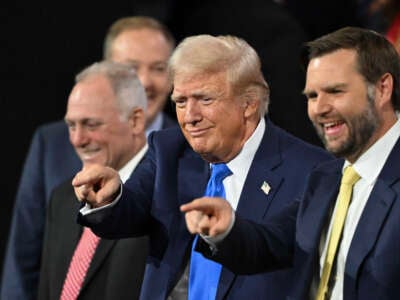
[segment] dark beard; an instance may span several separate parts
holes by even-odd
[[[358,157],[365,149],[365,147],[369,142],[372,136],[380,125],[380,121],[377,116],[376,108],[374,106],[374,101],[368,98],[368,105],[364,111],[357,116],[354,117],[347,122],[349,130],[349,136],[347,140],[341,145],[337,148],[330,148],[322,130],[318,129],[317,132],[327,150],[337,157]]]

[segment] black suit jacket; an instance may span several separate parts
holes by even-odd
[[[79,299],[127,299],[131,300],[138,299],[143,276],[148,245],[146,237],[115,240],[101,239],[94,256],[83,284]],[[68,180],[54,190],[48,207],[40,277],[38,299],[42,300],[51,299],[59,299],[70,261],[82,232],[82,227],[76,223],[76,211],[79,210],[80,204],[76,199],[70,180]]]

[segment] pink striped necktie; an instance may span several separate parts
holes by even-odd
[[[95,235],[89,227],[84,227],[84,230],[73,255],[63,287],[61,294],[60,300],[73,300],[77,299],[91,261],[94,254],[97,246],[100,240],[100,238]]]

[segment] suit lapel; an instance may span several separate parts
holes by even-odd
[[[252,219],[257,221],[261,221],[276,193],[282,180],[281,176],[274,173],[273,169],[282,162],[279,137],[273,125],[269,122],[267,122],[267,126],[261,143],[255,155],[244,184],[237,208],[237,212],[243,217]],[[264,183],[268,188],[263,190],[262,187]]]
[[[67,191],[64,201],[59,201],[59,205],[58,209],[64,213],[59,216],[66,219],[61,225],[64,229],[65,248],[64,255],[70,259],[65,260],[66,265],[60,267],[66,270],[61,285],[62,286],[68,271],[69,265],[82,233],[82,226],[78,225],[71,217],[80,209],[80,203],[76,200],[72,185],[68,184],[72,187]],[[82,289],[84,289],[101,265],[103,261],[116,242],[115,240],[103,240],[102,238],[97,248],[83,283]],[[72,225],[71,222],[75,222]]]
[[[177,194],[179,198],[179,205],[192,201],[196,197],[202,197],[205,191],[209,175],[209,167],[207,163],[196,153],[187,145],[184,151],[182,157],[178,161],[178,190]]]
[[[375,185],[373,190],[364,209],[361,217],[358,223],[353,237],[351,243],[346,260],[346,265],[345,269],[346,279],[351,279],[345,281],[344,289],[345,288],[344,294],[349,295],[355,295],[358,273],[359,275],[359,269],[362,263],[375,244],[376,241],[379,236],[379,233],[389,212],[396,195],[394,192],[388,189],[387,185],[380,181],[378,181]]]
[[[397,168],[392,167],[400,165],[400,141],[398,140],[390,154],[372,190],[357,226],[347,255],[345,271],[344,295],[348,297],[356,294],[357,279],[360,272],[360,268],[367,256],[375,245],[382,227],[391,209],[393,202],[398,194],[390,187],[400,179]]]
[[[266,213],[279,187],[282,180],[281,176],[274,173],[273,169],[282,162],[280,146],[279,136],[273,124],[267,121],[264,135],[260,145],[255,155],[244,184],[239,200],[238,206],[236,211],[243,217],[257,221],[261,221],[263,217]],[[223,267],[221,274],[217,292],[217,299],[224,299],[237,276]],[[264,183],[269,187],[263,190],[262,187]]]
[[[330,212],[337,198],[341,177],[341,169],[343,164],[343,160],[334,161],[334,165],[330,164],[323,170],[314,172],[310,179],[308,189],[301,207],[298,217],[298,223],[296,236],[297,242],[301,248],[307,252],[318,250],[322,232],[327,225],[330,216]]]
[[[75,248],[79,241],[82,231],[82,227],[76,223],[74,216],[79,209],[80,204],[76,199],[72,186],[69,181],[65,184],[68,185],[64,193],[57,194],[55,200],[50,206],[55,206],[51,210],[54,214],[54,218],[60,219],[57,224],[50,224],[50,226],[59,226],[63,237],[58,245],[52,245],[57,249],[59,249],[59,253],[56,257],[57,261],[56,268],[56,274],[54,274],[54,288],[61,293],[61,292]]]
[[[293,295],[301,295],[305,298],[308,297],[311,282],[315,273],[319,268],[319,250],[321,238],[324,229],[326,229],[330,216],[331,211],[337,198],[341,177],[341,169],[344,162],[341,158],[324,164],[324,166],[312,172],[309,181],[306,193],[301,203],[297,217],[296,244],[299,249],[299,256],[295,262],[295,266],[298,273],[296,277],[300,279],[296,281],[292,290]]]
[[[193,151],[189,145],[186,142],[181,157],[178,158],[177,179],[178,179],[177,186],[178,190],[177,192],[178,202],[176,207],[189,202],[204,195],[209,175],[209,168],[208,163],[203,160],[198,154]],[[179,240],[181,242],[174,244],[174,250],[171,251],[176,259],[176,265],[172,271],[173,275],[169,283],[171,289],[176,284],[185,268],[190,251],[192,242],[194,236],[189,233],[187,229],[184,214],[178,211],[174,220],[176,233],[174,231],[175,240]]]
[[[99,269],[106,258],[108,254],[115,245],[117,241],[118,240],[109,240],[101,239],[97,247],[84,280],[82,287],[82,289],[84,289],[86,285],[90,283],[91,280]]]

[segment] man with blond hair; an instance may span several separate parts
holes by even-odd
[[[150,239],[150,248],[141,295],[141,299],[242,299],[280,299],[292,277],[290,271],[252,276],[237,276],[225,268],[210,265],[193,254],[191,250],[196,241],[186,229],[184,215],[179,212],[179,206],[205,194],[223,193],[227,200],[245,217],[261,223],[266,222],[269,216],[281,209],[302,192],[308,172],[319,162],[331,158],[324,150],[308,144],[292,136],[274,125],[266,114],[269,101],[269,88],[262,74],[258,54],[242,39],[231,36],[219,36],[201,35],[186,38],[178,45],[169,62],[169,73],[174,87],[172,95],[180,128],[174,128],[153,133],[149,138],[149,150],[144,160],[123,186],[117,172],[100,165],[90,165],[75,176],[73,183],[77,197],[86,204],[81,210],[78,219],[82,225],[91,227],[96,234],[108,238],[148,235]],[[219,171],[223,171],[227,177],[223,179]]]

